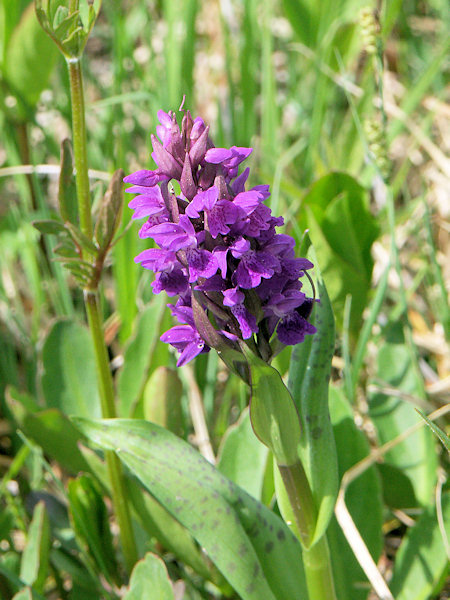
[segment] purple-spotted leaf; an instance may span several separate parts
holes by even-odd
[[[291,358],[288,386],[300,416],[302,433],[300,439],[299,454],[310,484],[316,505],[317,515],[315,538],[317,540],[323,535],[332,516],[338,488],[338,477],[336,449],[328,408],[328,389],[335,338],[334,318],[326,287],[321,276],[314,251],[311,246],[309,257],[315,265],[315,281],[316,291],[319,301],[315,304],[310,321],[318,329],[316,334],[305,338],[304,342],[294,347]]]
[[[300,545],[283,521],[266,507],[255,500],[219,472],[188,444],[161,427],[145,421],[123,419],[94,421],[77,418],[75,423],[93,443],[109,450],[115,450],[122,461],[164,507],[186,527],[243,600],[305,600],[306,591],[302,566]]]

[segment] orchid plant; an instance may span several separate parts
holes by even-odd
[[[44,29],[65,59],[69,77],[73,141],[62,141],[57,211],[32,223],[43,234],[56,236],[57,244],[44,246],[48,263],[64,267],[87,324],[60,318],[45,336],[37,378],[45,410],[33,398],[8,387],[7,404],[24,442],[1,483],[0,488],[16,510],[12,481],[30,456],[52,476],[44,494],[37,495],[18,568],[3,541],[0,556],[0,597],[42,599],[51,585],[67,600],[209,599],[252,600],[362,600],[372,593],[385,600],[394,600],[375,562],[382,553],[382,493],[375,462],[403,441],[388,441],[374,453],[352,418],[365,351],[387,289],[390,267],[401,269],[395,245],[394,199],[385,195],[392,236],[392,257],[370,307],[368,301],[373,263],[370,250],[379,230],[368,206],[368,191],[347,173],[330,173],[311,186],[296,217],[295,227],[278,213],[275,186],[260,184],[246,165],[254,149],[237,145],[227,147],[200,116],[193,118],[184,98],[178,111],[158,110],[151,157],[157,167],[126,174],[121,168],[111,175],[106,193],[97,189],[94,203],[90,177],[82,57],[100,10],[101,0],[35,0],[35,27]],[[446,570],[433,514],[428,505],[438,464],[431,432],[420,437],[429,470],[413,467],[399,450],[401,473],[420,500],[423,513],[391,579],[398,590],[403,586],[416,532],[432,530],[425,569],[441,581]],[[131,310],[121,307],[105,324],[104,317],[115,303],[102,290],[106,272],[120,258],[134,275],[142,266],[142,297],[147,305],[135,321],[139,303],[131,291]],[[367,155],[381,180],[389,173],[384,119],[366,123]],[[227,414],[225,427],[209,447],[206,392],[212,412],[222,405],[222,379],[227,394],[240,397],[240,418]],[[380,38],[372,9],[365,9],[361,20],[370,35],[365,41],[367,55],[376,62],[377,87],[382,88]],[[321,267],[328,283],[343,341],[333,364],[342,364],[342,388],[330,382],[335,345],[335,322]],[[133,214],[130,223],[122,223],[124,182]],[[265,123],[262,160],[267,160],[274,131]],[[397,405],[375,409],[373,418],[382,421],[390,410],[398,421]],[[388,371],[392,348],[380,350],[380,372]],[[305,162],[312,183],[314,147],[307,150]],[[351,490],[348,511],[344,496],[348,485],[363,473],[364,477]],[[448,437],[432,423],[436,415],[426,421],[448,446]],[[46,457],[63,465],[59,480]],[[263,101],[275,100],[268,77]],[[249,143],[252,119],[245,119],[247,133],[239,143]],[[186,15],[195,14],[198,2],[186,3]],[[136,250],[115,253],[128,240]],[[270,63],[271,46],[264,45],[263,58]],[[267,42],[271,12],[264,13]],[[417,434],[417,425],[398,436]],[[197,383],[203,377],[204,404]],[[138,235],[130,224],[142,220]],[[412,398],[408,374],[405,391]],[[228,464],[241,466],[238,476]],[[369,313],[361,333],[362,314]],[[176,3],[162,2],[172,12]],[[288,154],[299,152],[297,141]],[[438,589],[430,577],[428,589]],[[406,295],[401,310],[407,315]],[[64,527],[54,516],[63,515]]]

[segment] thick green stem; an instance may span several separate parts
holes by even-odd
[[[91,240],[93,236],[88,171],[83,85],[81,67],[79,59],[69,59],[68,64],[72,106],[72,120],[74,155],[76,172],[76,182],[80,225],[82,232]],[[100,316],[98,296],[97,290],[86,289],[84,293],[85,306],[94,347],[96,364],[98,374],[102,413],[104,418],[115,418],[116,414],[114,398],[114,388]],[[106,453],[106,459],[111,489],[114,510],[120,530],[122,548],[127,570],[130,572],[137,560],[137,551],[131,521],[123,472],[122,464],[116,455],[111,451]],[[85,253],[84,260],[93,260],[93,257]]]
[[[279,470],[286,490],[293,515],[294,522],[292,528],[296,536],[299,537],[303,547],[308,548],[311,544],[313,538],[316,519],[316,511],[312,494],[304,469],[300,461],[298,461],[294,464],[288,466],[278,465]]]
[[[309,600],[336,600],[333,576],[331,567],[330,554],[326,535],[324,535],[309,549],[303,549],[303,562],[309,596]]]
[[[116,413],[114,399],[114,392],[112,379],[109,367],[109,362],[100,319],[98,296],[96,292],[85,290],[84,296],[89,325],[94,345],[96,364],[99,381],[102,414],[104,418],[116,418]],[[137,552],[132,527],[122,466],[116,454],[112,451],[106,451],[105,453],[111,488],[113,505],[119,526],[123,553],[127,568],[130,573],[137,560]]]
[[[74,158],[76,173],[76,182],[78,206],[80,225],[81,230],[88,238],[92,239],[92,222],[88,172],[87,149],[83,86],[80,59],[72,59],[67,60],[68,64],[70,82],[72,113],[72,126],[73,136]]]
[[[325,535],[312,545],[316,523],[316,509],[310,486],[301,462],[297,461],[294,465],[278,465],[281,476],[289,501],[292,512],[292,522],[288,523],[291,529],[301,542],[303,549],[303,561],[309,596],[309,600],[336,600],[330,557],[327,540]]]

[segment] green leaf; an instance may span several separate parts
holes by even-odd
[[[219,585],[218,577],[211,567],[210,563],[205,559],[205,555],[187,530],[154,498],[144,489],[140,485],[137,480],[135,478],[127,480],[127,486],[129,497],[137,519],[150,538],[156,538],[164,549],[174,554],[180,561],[189,566],[201,576]],[[100,458],[97,453],[87,447],[81,446],[81,452],[89,466],[89,470],[101,484],[104,490],[110,491],[110,483],[105,463]]]
[[[33,600],[37,597],[35,595],[30,587],[26,587],[24,588],[14,595],[13,600]]]
[[[56,63],[58,52],[54,45],[41,28],[34,13],[33,7],[31,4],[24,13],[20,22],[13,32],[6,50],[5,63],[5,77],[12,93],[16,94],[31,106],[36,106],[41,93],[46,87],[50,76]]]
[[[94,353],[92,341],[87,328],[73,321],[63,320],[55,322],[44,342],[42,353],[42,368],[41,385],[47,407],[57,408],[67,415],[100,416],[101,413]]]
[[[156,499],[188,529],[243,600],[281,599],[303,600],[306,595],[303,571],[301,567],[301,552],[299,543],[280,518],[255,500],[222,475],[189,445],[166,430],[148,422],[127,419],[92,421],[76,418],[77,426],[95,443],[106,449],[115,450],[123,462],[141,481]]]
[[[44,503],[39,501],[34,510],[33,517],[27,535],[27,540],[25,548],[22,555],[20,571],[20,578],[27,584],[32,585],[37,591],[42,591],[48,571],[50,546],[51,546],[50,527],[48,518]]]
[[[90,475],[86,474],[68,482],[68,498],[72,523],[76,538],[79,545],[89,557],[99,573],[108,578],[109,582],[114,582],[118,583],[117,568],[109,523],[108,512],[98,487]]]
[[[129,586],[123,600],[174,600],[174,596],[173,589],[164,562],[157,556],[148,552],[135,566],[132,572]]]
[[[130,416],[134,408],[141,397],[156,356],[161,357],[164,365],[168,357],[168,348],[159,342],[161,323],[166,312],[167,299],[162,294],[153,298],[151,304],[140,316],[136,325],[136,332],[134,337],[127,346],[124,355],[124,364],[118,375],[119,413],[123,416]],[[159,346],[157,354],[155,351],[157,343]]]
[[[113,175],[105,195],[101,203],[100,208],[95,227],[95,237],[101,249],[105,251],[108,249],[120,224],[122,215],[123,201],[122,194],[124,173],[122,169],[117,169]]]
[[[145,387],[143,397],[143,404],[144,418],[165,428],[181,437],[183,433],[183,415],[181,401],[183,390],[182,383],[177,370],[163,366],[159,366],[154,370]]]
[[[294,347],[291,357],[288,385],[300,416],[302,433],[300,439],[299,454],[310,484],[318,513],[315,537],[316,541],[325,532],[334,510],[338,487],[338,477],[335,441],[329,415],[328,400],[328,390],[335,339],[334,318],[327,292],[318,267],[318,262],[312,249],[309,258],[315,263],[316,283],[316,291],[320,300],[315,306],[310,321],[317,327],[317,333],[312,336],[306,336],[304,342]]]
[[[223,437],[219,453],[217,468],[227,477],[256,499],[260,500],[262,492],[268,456],[268,449],[256,437],[252,428],[247,408],[241,415],[238,422],[229,428]]]
[[[191,567],[196,573],[218,585],[223,582],[217,581],[217,573],[213,572],[211,565],[200,548],[186,528],[153,497],[134,480],[130,480],[127,484],[130,500],[140,522],[149,537],[157,539],[164,549],[174,554],[178,560]]]
[[[383,507],[380,482],[376,466],[372,465],[351,483],[346,490],[345,502],[355,524],[375,562],[379,559],[383,544],[382,528],[383,522]],[[365,436],[356,426],[352,409],[342,390],[332,385],[330,389],[330,410],[338,455],[339,473],[341,478],[346,471],[370,454],[370,446]],[[340,600],[367,600],[367,580],[334,516],[327,533],[332,560],[337,595]]]
[[[61,236],[59,242],[53,249],[54,254],[60,257],[67,258],[74,258],[79,259],[76,249],[72,239],[68,235],[64,237]]]
[[[64,224],[54,219],[47,220],[37,220],[32,222],[32,225],[39,231],[44,234],[58,234],[66,231]]]
[[[60,172],[58,190],[58,199],[60,214],[64,222],[69,222],[76,225],[78,210],[77,203],[75,177],[74,176],[72,147],[70,140],[66,138],[61,142],[60,161]]]
[[[390,589],[397,600],[426,600],[437,595],[444,585],[445,581],[445,575],[448,571],[448,559],[441,531],[437,520],[436,507],[429,506],[424,511],[416,524],[411,528],[403,539],[395,559],[393,575],[390,585]],[[443,522],[445,526],[445,533],[448,539],[450,535],[450,494],[447,492],[442,499]]]
[[[245,353],[250,368],[251,378],[250,418],[255,434],[272,452],[276,461],[279,466],[290,466],[298,462],[297,446],[300,440],[300,422],[296,407],[289,391],[283,382],[280,374],[272,367],[249,351]]]
[[[391,327],[386,336],[387,340],[379,349],[377,357],[378,380],[397,391],[393,396],[381,392],[371,393],[369,400],[369,414],[376,428],[380,445],[390,441],[421,420],[410,403],[401,394],[423,399],[423,384],[416,370],[411,352],[404,342],[401,327]],[[386,454],[384,464],[399,470],[409,479],[415,494],[416,501],[425,505],[430,502],[436,480],[437,466],[437,459],[435,439],[432,432],[428,428],[424,427],[409,436]],[[401,508],[411,507],[411,500],[406,487],[403,499],[398,488],[400,480],[393,479],[392,484],[396,487],[395,495],[404,504],[396,507]],[[389,490],[390,480],[383,479],[387,498],[395,496]]]
[[[51,561],[53,566],[60,572],[66,573],[71,577],[72,587],[70,600],[75,600],[75,598],[82,600],[97,600],[102,597],[104,590],[98,577],[94,578],[80,561],[73,551],[67,551],[59,547],[54,547],[51,552]]]
[[[58,409],[51,409],[39,412],[31,412],[17,400],[13,394],[7,394],[7,403],[19,427],[27,437],[31,439],[43,449],[44,453],[58,462],[71,473],[75,473],[90,469],[78,447],[78,442],[82,436],[74,426]]]
[[[65,226],[73,240],[82,248],[90,252],[95,255],[97,254],[98,250],[96,246],[93,241],[82,232],[78,227],[67,221],[65,224]]]
[[[315,249],[322,273],[335,314],[342,315],[347,294],[352,296],[350,327],[354,334],[360,330],[362,312],[366,306],[368,292],[370,288],[373,263],[371,256],[371,247],[378,234],[375,218],[369,212],[367,191],[350,176],[343,173],[332,173],[318,180],[303,200],[307,217],[303,224],[305,229],[309,227],[310,237]],[[337,323],[342,326],[341,320]]]

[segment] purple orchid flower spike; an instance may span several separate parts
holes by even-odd
[[[316,330],[307,320],[314,301],[303,292],[301,279],[313,265],[307,259],[295,257],[293,237],[275,232],[284,223],[283,219],[272,215],[270,208],[265,204],[270,195],[269,185],[258,185],[246,190],[249,168],[238,174],[241,163],[251,154],[252,149],[243,147],[215,148],[209,134],[209,128],[200,117],[194,118],[185,110],[180,131],[175,113],[160,110],[158,116],[157,137],[152,135],[153,157],[157,165],[156,170],[141,170],[126,177],[124,181],[133,185],[127,191],[138,195],[128,204],[134,211],[133,219],[146,219],[138,234],[143,239],[151,238],[157,246],[141,252],[134,260],[156,274],[152,286],[154,293],[166,292],[169,296],[178,298],[176,305],[170,305],[174,316],[180,323],[162,335],[161,340],[170,344],[180,353],[177,364],[181,366],[213,347],[217,349],[227,364],[242,376],[245,369],[240,344],[245,343],[266,360],[282,346],[300,343]],[[181,194],[178,198],[171,186],[171,180],[179,183]]]

